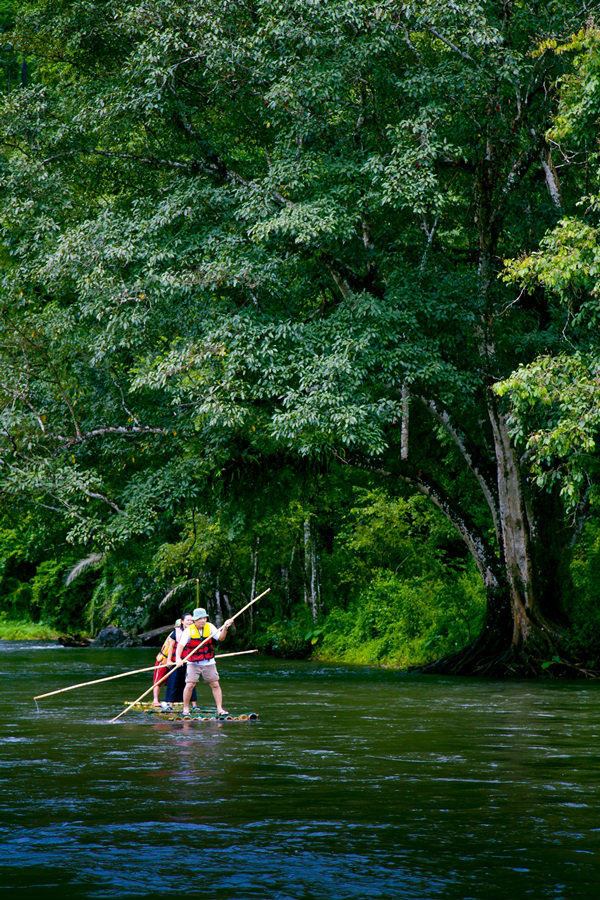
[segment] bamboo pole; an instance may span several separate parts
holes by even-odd
[[[82,683],[79,683],[40,695],[36,696],[32,699],[37,700],[64,692],[124,677],[151,671],[157,668],[162,668],[163,666],[154,665],[145,668],[129,671]],[[223,658],[227,658],[233,656],[248,654],[257,653],[257,649],[240,651],[215,656],[215,660],[219,660]]]
[[[57,694],[75,689],[132,675],[150,671],[156,668],[161,668],[161,666],[154,665],[152,666],[136,670],[129,671],[82,683],[75,684],[67,687],[36,696],[32,699],[37,700]]]
[[[231,653],[215,655],[215,662],[221,660],[221,659],[235,656],[242,655],[257,653],[259,649],[254,649],[250,650],[242,651],[231,652]]]
[[[114,723],[123,715],[139,702],[158,685],[159,685],[178,667],[172,667],[171,671],[156,683],[152,685],[141,695],[110,721],[110,724]],[[248,603],[228,621],[232,621],[240,615],[254,603],[270,591],[270,588],[268,588]],[[185,662],[198,649],[208,642],[211,638],[208,637],[192,650],[181,662]]]

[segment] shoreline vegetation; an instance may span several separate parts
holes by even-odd
[[[446,597],[445,616],[431,615],[432,605],[423,584],[420,589],[400,598],[388,594],[386,606],[380,600],[364,596],[362,602],[344,610],[335,608],[316,625],[308,614],[274,620],[253,627],[249,633],[244,628],[232,636],[231,645],[236,649],[256,648],[264,655],[284,659],[310,659],[314,661],[404,670],[429,663],[441,653],[459,649],[472,638],[472,632],[457,620],[455,605]],[[24,617],[18,618],[0,612],[0,641],[54,641],[68,647],[84,647],[97,640],[100,632],[90,630],[60,629],[42,621],[36,623]],[[114,643],[117,631],[127,640],[132,639],[130,646],[157,647],[162,643],[164,627],[137,634],[124,631],[116,625],[100,631],[112,632],[100,646],[125,647],[125,643]],[[472,623],[483,618],[483,597],[474,594],[471,598]]]
[[[0,623],[0,641],[19,641],[24,642],[49,641],[69,647],[85,647],[81,640],[91,640],[91,635],[75,635],[62,633],[51,627],[40,623],[13,621],[2,619]],[[396,658],[390,658],[372,659],[363,653],[359,653],[355,650],[337,653],[329,652],[314,647],[312,652],[297,654],[291,652],[287,658],[303,659],[318,662],[341,665],[352,665],[400,671],[406,671],[412,664],[404,663]],[[262,654],[276,658],[282,658],[283,654],[263,649]],[[136,649],[143,647],[149,650],[154,648],[149,645],[139,645]],[[115,648],[108,647],[104,649],[129,649],[122,647]],[[161,645],[159,640],[156,646]]]
[[[365,641],[365,631],[374,626],[370,620],[362,621],[355,608],[344,612],[338,610],[318,627],[306,631],[306,623],[298,620],[272,622],[261,631],[256,631],[242,640],[233,639],[232,644],[236,649],[247,649],[247,641],[262,654],[273,658],[306,660],[337,665],[360,666],[404,672],[430,672],[432,664],[441,653],[446,654],[454,648],[458,651],[471,639],[468,633],[460,634],[447,628],[448,622],[421,623],[421,628],[405,624],[398,630],[398,622],[386,632],[379,622],[379,633]],[[46,623],[12,619],[0,612],[0,641],[51,641],[66,647],[83,648],[90,646],[97,636],[89,632],[64,632]],[[577,671],[565,672],[561,660],[549,658],[543,662],[539,677],[577,676]],[[150,633],[129,636],[135,640],[145,640],[128,645],[150,650],[160,646],[161,638]],[[125,649],[128,644],[110,644],[98,644],[105,649]],[[478,615],[483,619],[483,603]],[[506,672],[506,677],[521,674]],[[122,630],[112,626],[113,631]]]
[[[2,616],[0,619],[0,640],[5,641],[37,641],[42,640],[57,641],[62,637],[67,637],[51,626],[40,623],[26,622],[19,620],[11,620]]]

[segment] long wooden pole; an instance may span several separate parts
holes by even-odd
[[[70,686],[40,695],[36,696],[32,699],[37,700],[64,692],[120,678],[153,670],[157,668],[163,667],[155,665],[150,667],[129,671],[82,683],[75,684]],[[215,660],[219,660],[223,658],[240,655],[259,652],[255,648],[254,650],[240,651],[215,656]]]
[[[157,682],[151,686],[141,695],[110,721],[110,725],[115,722],[139,702],[158,685],[159,685],[178,667],[173,667],[170,672]],[[254,603],[270,591],[270,588],[268,588],[257,596],[247,604],[233,616],[229,620],[232,621],[240,615]],[[193,655],[195,651],[207,643],[210,637],[208,637],[189,652],[181,662],[185,662],[189,657]]]
[[[132,675],[150,671],[156,668],[161,668],[161,666],[152,665],[152,666],[136,670],[129,671],[82,683],[75,684],[67,687],[36,696],[32,699],[36,700],[79,688]]]
[[[231,653],[215,655],[215,662],[220,660],[224,658],[236,656],[241,655],[251,654],[259,652],[258,649],[253,649],[251,650],[241,651],[231,652]]]

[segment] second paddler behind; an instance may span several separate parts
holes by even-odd
[[[189,627],[185,628],[177,645],[176,656],[176,663],[178,667],[184,664],[183,657],[187,657],[187,663],[186,682],[183,695],[183,716],[190,716],[190,703],[192,692],[200,678],[211,687],[215,701],[217,715],[228,715],[227,711],[223,707],[219,676],[215,663],[214,641],[222,641],[226,638],[228,630],[232,623],[231,619],[226,620],[222,626],[218,628],[209,622],[206,610],[202,608],[197,608],[192,612],[193,622]]]

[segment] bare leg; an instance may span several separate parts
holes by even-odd
[[[160,689],[161,685],[155,685],[153,691],[153,705],[158,706],[159,704],[159,697]]]
[[[183,693],[183,714],[189,713],[190,701],[194,686],[194,682],[186,682],[185,687]]]
[[[226,714],[227,712],[222,705],[222,693],[219,680],[214,682],[210,683],[217,709],[217,714]]]

